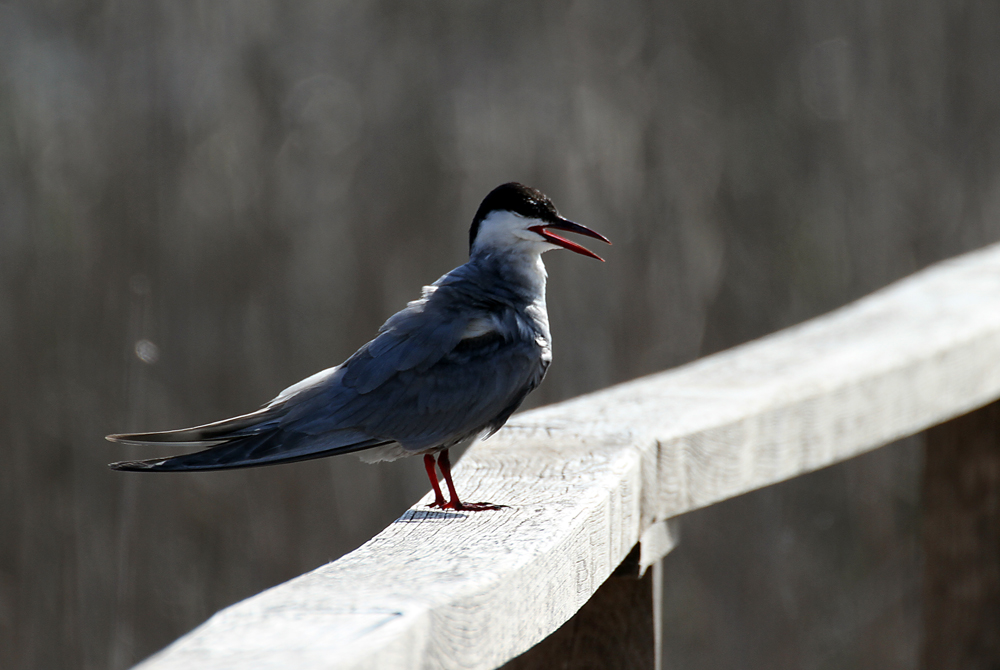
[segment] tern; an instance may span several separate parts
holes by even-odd
[[[436,498],[430,507],[474,511],[500,509],[496,504],[461,502],[452,480],[449,451],[494,434],[542,381],[553,357],[545,294],[546,272],[540,255],[560,247],[602,261],[598,255],[553,231],[575,232],[611,244],[606,237],[559,215],[551,200],[536,189],[512,182],[493,189],[480,205],[470,227],[470,260],[423,289],[422,296],[388,319],[371,340],[340,365],[323,370],[289,387],[257,411],[205,425],[170,431],[108,435],[107,440],[128,444],[203,447],[200,451],[169,457],[111,463],[111,469],[150,472],[201,471],[263,466],[356,452],[368,463],[421,454]],[[435,458],[451,497],[445,501],[435,470]]]

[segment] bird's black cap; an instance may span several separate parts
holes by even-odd
[[[501,185],[492,190],[484,199],[478,209],[471,226],[469,236],[470,250],[476,238],[481,223],[492,211],[510,211],[526,218],[532,218],[553,223],[559,221],[559,216],[555,207],[550,199],[540,191],[516,182],[510,182]]]

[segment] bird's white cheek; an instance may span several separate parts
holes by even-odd
[[[514,236],[522,240],[534,243],[540,243],[545,241],[544,237],[533,231],[526,229],[517,229],[512,232]]]
[[[537,253],[543,253],[547,251],[560,248],[559,246],[548,241],[541,235],[530,230],[519,230],[515,232],[515,237],[522,241],[527,243],[529,248],[533,250]]]

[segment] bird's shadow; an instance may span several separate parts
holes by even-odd
[[[465,518],[468,514],[452,511],[441,511],[425,509],[410,509],[397,519],[393,523],[415,523],[429,520],[440,519],[446,519]]]

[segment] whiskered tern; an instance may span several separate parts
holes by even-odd
[[[258,411],[205,425],[172,431],[109,435],[108,440],[129,444],[205,447],[201,451],[175,456],[110,464],[113,469],[144,472],[217,470],[279,464],[355,452],[368,463],[421,454],[436,497],[430,507],[473,511],[499,509],[498,504],[461,502],[452,481],[449,449],[495,433],[541,382],[553,357],[545,297],[546,272],[540,255],[560,247],[601,261],[601,257],[554,231],[579,233],[611,244],[604,236],[560,216],[549,198],[536,189],[508,182],[490,192],[477,210],[470,231],[470,260],[423,289],[422,296],[388,319],[375,337],[340,365],[324,370],[286,389]],[[445,501],[435,470],[435,458],[451,497]]]

